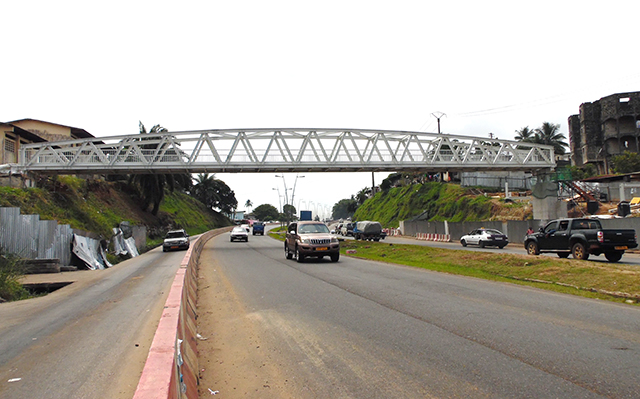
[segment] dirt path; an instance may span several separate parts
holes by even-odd
[[[245,397],[278,398],[300,398],[300,391],[279,372],[279,361],[277,351],[270,345],[261,330],[260,320],[252,316],[247,310],[225,276],[224,267],[217,262],[210,250],[213,240],[207,244],[201,256],[198,282],[197,329],[204,339],[198,341],[200,379],[199,398],[210,398],[217,390],[216,397],[226,398]]]

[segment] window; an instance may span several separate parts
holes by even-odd
[[[7,152],[13,153],[17,152],[15,150],[16,147],[15,144],[15,140],[11,139],[8,137],[6,137],[5,140],[4,150]]]

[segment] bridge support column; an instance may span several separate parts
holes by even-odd
[[[542,199],[535,198],[532,198],[533,212],[533,220],[550,220],[568,217],[567,204],[556,197],[549,197]]]

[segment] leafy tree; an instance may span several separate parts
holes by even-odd
[[[571,176],[573,180],[580,180],[596,176],[597,172],[596,167],[592,164],[587,164],[580,167],[574,166],[569,167],[570,173],[571,171]]]
[[[565,147],[568,147],[568,144],[564,141],[566,138],[563,134],[559,133],[560,125],[547,122],[543,122],[542,127],[534,129],[535,134],[533,140],[534,143],[541,144],[550,145],[554,147],[554,153],[558,155],[563,155],[566,151]]]
[[[269,204],[262,204],[255,208],[253,211],[254,216],[259,220],[275,220],[279,219],[279,213],[277,209],[273,206]]]
[[[210,208],[217,209],[226,214],[231,214],[238,204],[235,194],[222,180],[215,179],[215,175],[203,174],[199,174],[196,179],[196,183],[193,188],[192,193],[194,197]]]
[[[613,170],[617,173],[631,173],[640,171],[640,154],[634,152],[626,151],[623,154],[612,157],[613,166]]]
[[[283,214],[285,215],[285,219],[288,223],[293,217],[293,215],[296,215],[297,211],[295,207],[294,206],[289,204],[285,204],[283,207]]]
[[[338,202],[334,206],[332,210],[332,218],[335,219],[341,219],[339,218],[345,219],[349,217],[353,216],[358,207],[357,201],[353,197],[350,199],[343,199]]]

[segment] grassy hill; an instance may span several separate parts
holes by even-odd
[[[384,227],[398,227],[399,221],[410,219],[422,214],[424,219],[434,221],[442,221],[446,220],[451,222],[512,219],[523,220],[531,218],[532,214],[529,204],[516,202],[508,204],[501,200],[490,196],[472,194],[470,190],[455,184],[438,182],[428,182],[423,184],[418,183],[394,188],[376,193],[374,197],[366,200],[354,214],[354,220],[375,220],[381,222]]]
[[[135,193],[124,183],[99,180],[86,180],[68,176],[60,176],[46,180],[42,188],[19,189],[0,186],[0,207],[21,207],[21,214],[39,214],[41,219],[56,220],[61,224],[70,224],[72,228],[81,229],[110,237],[112,233],[111,229],[123,221],[127,221],[134,225],[145,225],[150,239],[159,238],[168,230],[174,228],[184,228],[190,234],[197,234],[215,228],[232,224],[226,217],[205,207],[202,203],[183,193],[167,191],[157,216],[141,210],[139,205],[141,202]]]

